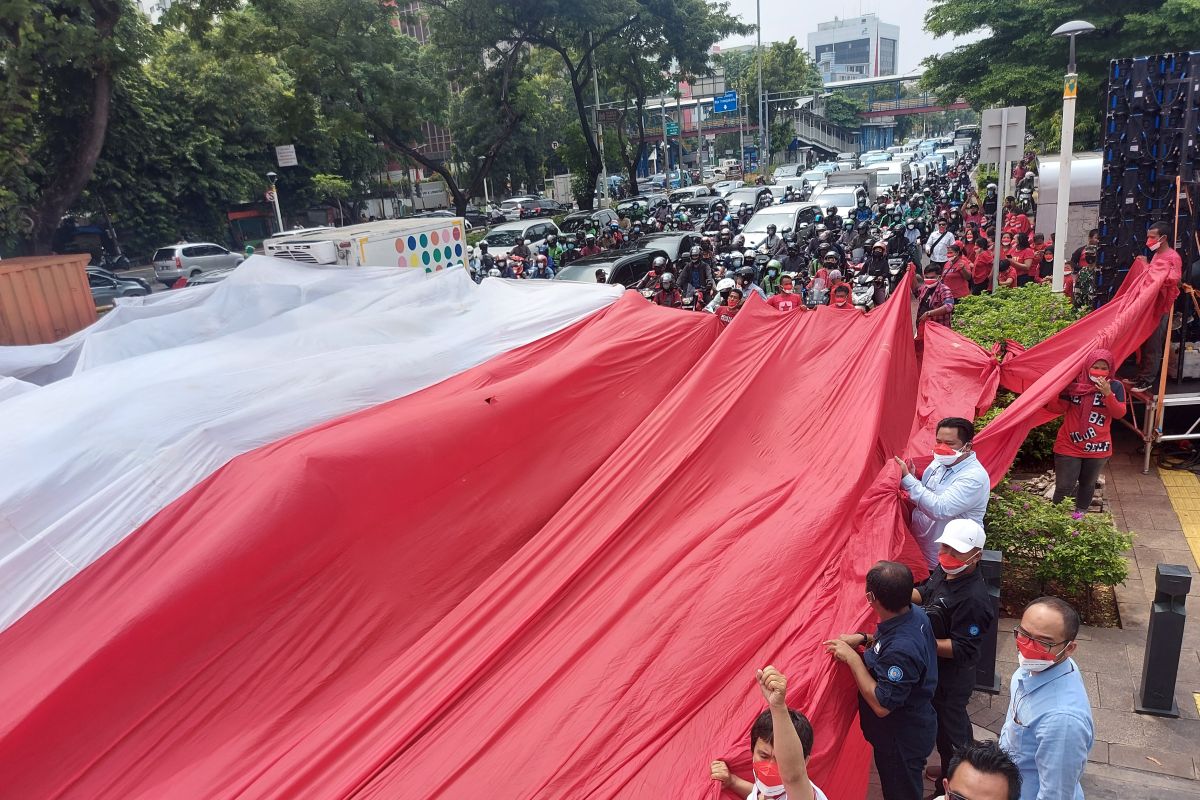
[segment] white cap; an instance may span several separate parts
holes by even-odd
[[[978,523],[970,519],[954,519],[947,523],[942,534],[936,539],[936,543],[944,543],[959,553],[965,553],[984,546],[986,539],[984,528]]]

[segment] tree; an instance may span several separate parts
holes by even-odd
[[[857,129],[861,123],[860,114],[866,110],[866,103],[860,99],[844,92],[834,91],[824,98],[825,117],[830,123],[847,128]]]
[[[795,109],[797,96],[818,95],[823,91],[823,82],[815,64],[793,36],[786,41],[773,43],[762,48],[762,83],[764,95],[780,95],[767,102],[767,117],[771,124],[768,151],[785,150],[794,138],[788,113]],[[744,104],[750,128],[756,132],[759,122],[759,106],[757,98],[757,50],[719,55],[718,59],[725,72],[727,86],[737,90]]]
[[[0,7],[0,100],[4,117],[0,132],[0,175],[5,211],[0,213],[0,237],[34,254],[48,253],[61,218],[80,195],[91,176],[106,138],[116,77],[140,56],[136,15],[127,0],[62,0],[52,4],[35,0],[11,0]]]
[[[345,217],[341,201],[349,199],[352,189],[351,183],[340,175],[322,174],[313,175],[312,183],[314,191],[319,195],[335,202],[338,208],[341,224],[345,225]]]
[[[994,0],[985,4],[970,0],[934,0],[925,17],[925,29],[938,36],[988,32],[984,39],[926,59],[922,84],[943,97],[964,97],[976,110],[992,106],[1028,105],[1030,127],[1040,139],[1052,141],[1056,115],[1061,109],[1061,86],[1067,63],[1067,40],[1049,37],[1052,30],[1065,21],[1084,18],[1096,26],[1096,32],[1077,38],[1077,66],[1079,86],[1075,148],[1092,149],[1099,145],[1108,62],[1113,58],[1192,49],[1200,39],[1200,7],[1195,0],[1137,0],[1115,5],[1076,0],[1048,0],[1036,4],[1019,0]]]

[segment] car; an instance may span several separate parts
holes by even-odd
[[[684,213],[693,220],[700,220],[707,216],[717,205],[723,202],[723,199],[714,195],[707,195],[705,196],[692,198],[684,201],[678,204],[678,210]]]
[[[607,274],[607,283],[631,287],[637,284],[651,268],[655,257],[665,257],[674,265],[695,245],[700,243],[701,235],[690,233],[661,233],[644,236],[635,248],[610,251],[573,261],[555,274],[554,280],[588,283],[594,283],[596,269],[604,269]]]
[[[762,186],[750,186],[731,191],[724,198],[732,214],[744,204],[753,209],[759,208],[765,205],[770,205],[774,199],[774,195],[770,187]]]
[[[519,240],[530,239],[534,248],[544,243],[545,237],[552,233],[560,234],[558,227],[551,220],[532,218],[513,222],[507,222],[493,227],[479,242],[487,242],[490,254],[494,257],[507,255],[511,249],[517,246]]]
[[[818,204],[811,202],[800,202],[774,205],[761,209],[752,216],[742,230],[747,248],[756,248],[767,237],[767,225],[776,225],[778,235],[782,236],[789,232],[798,232],[801,225],[813,225],[822,217],[822,210]]]
[[[526,219],[542,217],[552,217],[564,213],[568,209],[552,199],[544,198],[534,198],[520,204],[518,211],[521,219]]]
[[[805,199],[812,190],[807,181],[799,177],[793,177],[791,178],[780,178],[773,184],[774,194],[778,196],[777,202],[782,202],[788,188],[791,187],[797,195],[797,199]]]
[[[845,216],[848,210],[856,208],[859,197],[866,197],[866,191],[861,185],[843,186],[828,186],[824,187],[810,198],[811,202],[824,209],[832,206],[838,208],[840,215]]]
[[[836,160],[838,164],[842,166],[842,168],[852,170],[857,168],[859,162],[856,154],[846,152],[848,153],[839,153]]]
[[[133,281],[145,288],[147,293],[151,293],[153,289],[150,283],[142,278],[134,276],[120,275],[108,269],[102,267],[90,265],[86,268],[89,275],[95,274],[111,280],[120,281]]]
[[[813,170],[818,170],[827,174],[834,171],[840,171],[842,167],[840,163],[827,161],[819,163],[813,166]]]
[[[231,252],[222,246],[206,242],[183,242],[160,248],[153,253],[152,260],[156,280],[169,288],[181,277],[196,277],[207,271],[237,266],[245,260],[243,255]]]
[[[205,273],[194,278],[189,278],[186,285],[189,287],[217,283],[222,281],[232,274],[236,268],[226,268],[228,269],[215,270]]]
[[[787,178],[796,177],[802,168],[802,164],[785,164],[776,168],[773,173],[773,179],[777,181],[782,178]]]
[[[659,204],[667,201],[667,195],[659,193],[654,194],[645,194],[624,200],[616,204],[615,209],[618,216],[636,221],[644,220],[653,209],[657,208]]]
[[[883,151],[875,151],[863,155],[860,160],[860,166],[864,167],[885,162],[889,162],[893,159],[893,154]]]
[[[515,221],[520,219],[520,207],[523,203],[533,201],[535,197],[527,195],[525,196],[519,196],[510,198],[501,202],[498,209],[507,221]]]
[[[413,214],[411,218],[415,219],[426,218],[455,218],[458,216],[452,211],[443,209],[439,210],[425,211]],[[474,226],[472,222],[464,216],[464,229],[468,231],[472,230]]]
[[[116,298],[122,297],[145,296],[151,293],[147,284],[143,281],[119,277],[106,270],[89,268],[87,272],[89,284],[94,303],[97,308],[113,305]]]
[[[585,210],[575,211],[566,215],[560,227],[561,233],[574,235],[578,231],[598,230],[614,222],[620,221],[614,209],[606,208],[600,208],[589,211]]]
[[[715,194],[710,188],[702,184],[698,184],[681,188],[671,192],[668,199],[672,205],[677,204],[690,199],[701,197],[707,197]]]
[[[744,187],[745,183],[741,180],[734,179],[717,182],[711,187],[714,194],[718,196],[724,197],[731,191]]]

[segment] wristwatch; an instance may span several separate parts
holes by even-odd
[[[873,637],[869,634],[862,631],[858,631],[857,634],[863,636],[863,643],[861,646],[865,648],[870,647],[873,641]]]

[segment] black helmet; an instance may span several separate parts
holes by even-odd
[[[829,206],[826,210],[829,215],[837,215],[837,206]]]
[[[777,229],[776,225],[770,223],[766,228],[768,235],[773,235],[776,233]]]
[[[478,243],[478,247],[482,252],[486,252],[489,246],[487,240],[483,240]]]
[[[662,272],[666,268],[667,264],[667,259],[662,256],[658,256],[653,261],[653,267],[654,271],[658,272]]]
[[[746,279],[748,281],[753,281],[755,272],[754,267],[744,266],[735,270],[735,275],[740,278]]]
[[[700,258],[701,254],[701,247],[698,245],[693,245],[690,250],[689,254],[692,259],[696,259]]]

